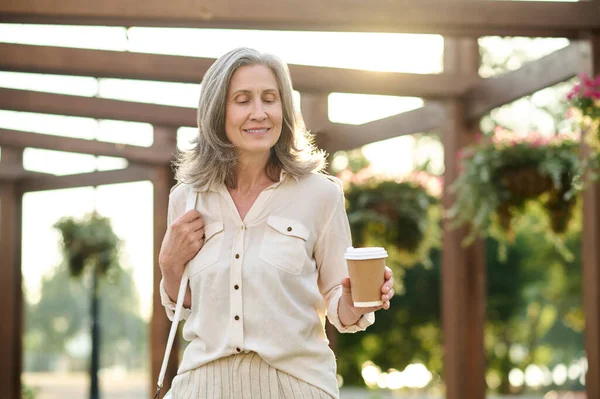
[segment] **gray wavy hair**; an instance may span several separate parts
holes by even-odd
[[[282,170],[295,177],[300,178],[312,172],[321,172],[325,166],[326,154],[314,146],[313,136],[306,130],[301,115],[296,114],[293,105],[293,89],[288,67],[282,60],[270,54],[265,54],[249,48],[239,48],[231,51],[216,60],[205,75],[202,84],[197,114],[198,134],[192,142],[194,149],[180,152],[174,164],[176,169],[175,176],[179,182],[191,184],[200,189],[207,189],[224,183],[229,187],[235,187],[237,183],[236,178],[237,154],[234,146],[227,137],[225,131],[225,113],[228,90],[232,74],[242,66],[262,65],[269,67],[275,75],[282,103],[283,119],[281,136],[272,149],[266,169],[267,176],[274,181],[278,181]]]

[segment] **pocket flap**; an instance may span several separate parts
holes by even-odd
[[[290,219],[278,216],[269,216],[267,223],[268,225],[282,234],[289,236],[292,236],[300,238],[306,241],[309,237],[310,232],[304,225],[297,221]]]
[[[211,237],[220,232],[223,231],[224,226],[222,221],[216,221],[204,226],[205,232],[205,241],[208,241]]]

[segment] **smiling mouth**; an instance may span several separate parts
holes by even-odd
[[[244,129],[244,132],[252,134],[262,134],[266,133],[271,129],[269,128],[263,128],[259,129]]]

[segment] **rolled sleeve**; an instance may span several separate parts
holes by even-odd
[[[328,309],[327,316],[332,325],[334,325],[339,332],[344,333],[353,333],[363,331],[375,322],[375,314],[372,312],[362,315],[354,324],[346,326],[342,324],[340,320],[339,321],[338,310],[339,303],[342,293],[341,284],[334,294],[329,304]]]
[[[353,325],[345,326],[340,322],[338,314],[338,307],[342,292],[341,281],[348,276],[347,264],[344,256],[346,248],[351,247],[351,233],[347,215],[345,209],[345,200],[340,182],[335,197],[328,203],[332,205],[327,211],[328,215],[320,219],[326,221],[318,228],[319,236],[315,248],[315,258],[319,272],[318,282],[320,291],[325,301],[327,310],[327,318],[341,333],[350,333],[364,330],[374,323],[375,318],[373,313],[365,314]]]
[[[176,303],[171,300],[164,287],[164,282],[165,281],[161,280],[159,287],[161,303],[165,308],[166,313],[169,320],[173,320],[176,307]],[[182,309],[181,318],[182,320],[186,320],[191,314],[191,309],[183,307]]]

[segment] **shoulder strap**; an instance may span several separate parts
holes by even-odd
[[[180,320],[186,291],[188,283],[188,277],[187,264],[181,279],[177,300],[176,306],[168,339],[162,364],[157,383],[158,389],[153,399],[157,399],[163,386],[166,369],[176,334],[177,334],[177,327]],[[194,190],[190,187],[187,195],[185,212],[195,208],[197,202],[198,192]]]

